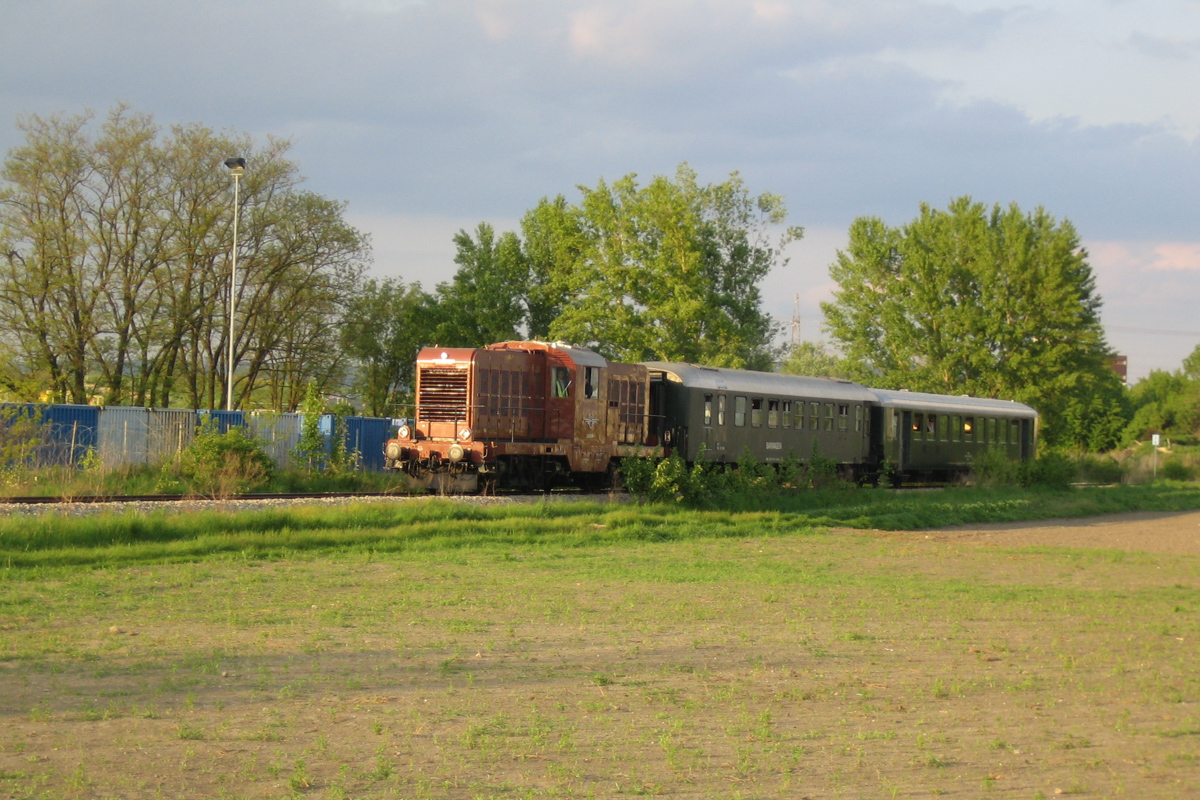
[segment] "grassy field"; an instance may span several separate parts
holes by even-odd
[[[808,497],[788,509],[742,513],[566,503],[497,508],[431,503],[247,514],[4,521],[0,535],[0,796],[23,797],[671,797],[1188,797],[1200,792],[1200,562],[1193,557],[1045,548],[996,549],[829,529],[834,526],[917,528],[927,520],[1012,519],[1138,507],[1197,508],[1198,490],[1183,487],[1062,494],[951,492],[920,496],[857,492]]]

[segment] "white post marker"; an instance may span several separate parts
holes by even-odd
[[[1157,451],[1161,441],[1161,434],[1152,434],[1153,459],[1152,464],[1152,479],[1156,479],[1157,455]]]

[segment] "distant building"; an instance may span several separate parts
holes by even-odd
[[[1109,367],[1121,378],[1123,383],[1127,384],[1127,357],[1124,355],[1115,355],[1109,357]]]

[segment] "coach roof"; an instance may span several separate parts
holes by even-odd
[[[1032,407],[1015,401],[965,396],[954,396],[916,392],[870,389],[883,407],[962,414],[997,415],[1019,418],[1037,418],[1038,414]]]
[[[752,395],[866,403],[874,402],[875,397],[869,390],[859,384],[844,380],[701,366],[684,363],[666,362],[642,362],[649,370],[662,372],[668,380],[695,389]]]

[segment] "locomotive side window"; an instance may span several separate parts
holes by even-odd
[[[751,398],[751,423],[752,427],[762,427],[762,398]]]
[[[717,399],[717,415],[718,425],[723,426],[725,425],[726,397],[725,395],[719,395]]]
[[[783,401],[782,406],[782,426],[788,429],[791,425],[792,401]]]
[[[553,367],[553,396],[556,398],[566,398],[570,396],[570,389],[571,383],[569,371],[566,367]]]
[[[746,398],[742,396],[735,396],[734,411],[734,425],[738,427],[745,427],[746,415]]]
[[[767,423],[769,428],[775,428],[779,427],[779,401],[770,399],[767,401],[768,407],[768,412]]]
[[[599,397],[599,368],[593,367],[585,367],[585,380],[584,397],[587,399],[594,399]]]
[[[915,440],[920,440],[923,438],[924,422],[924,415],[920,413],[914,413],[912,419],[913,419],[912,426],[912,438]]]
[[[825,404],[825,413],[824,430],[828,431],[832,431],[833,427],[834,405],[830,403],[831,404]]]
[[[713,397],[710,393],[704,396],[703,419],[703,423],[705,427],[711,427],[712,423],[713,407]]]
[[[811,402],[809,405],[809,430],[816,431],[819,427],[819,404],[815,402]]]

